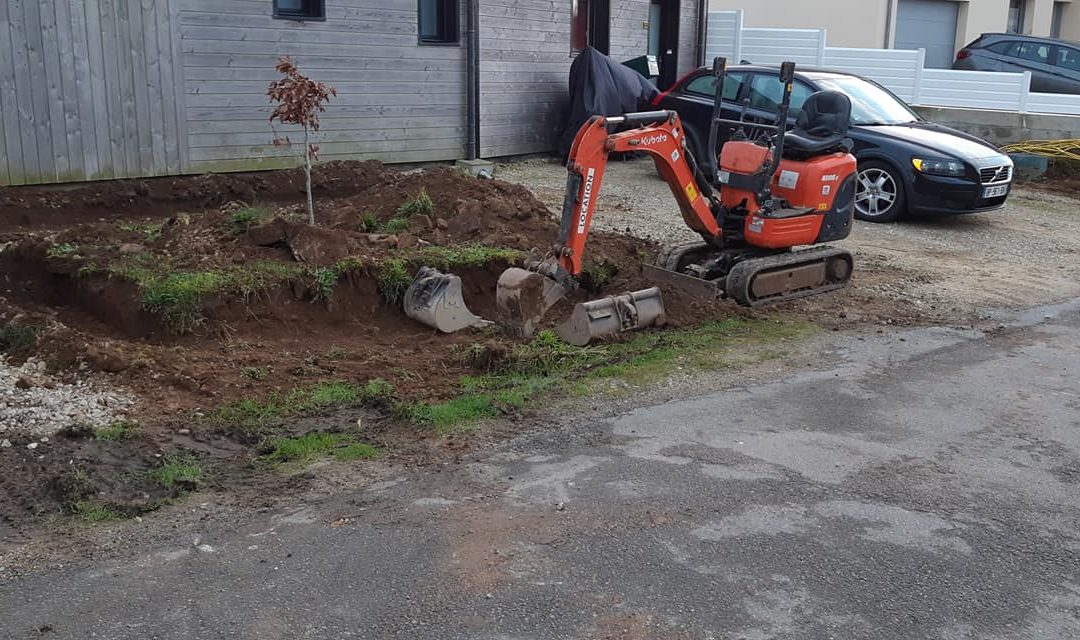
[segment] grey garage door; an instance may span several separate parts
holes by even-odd
[[[946,68],[951,67],[955,52],[959,3],[946,0],[900,0],[898,7],[896,36],[894,47],[898,49],[926,49],[926,67]]]

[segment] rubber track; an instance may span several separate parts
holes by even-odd
[[[790,253],[746,260],[737,264],[728,275],[726,291],[727,295],[743,306],[753,307],[801,298],[839,289],[845,287],[850,280],[852,269],[849,269],[847,277],[843,281],[826,284],[820,287],[811,288],[757,300],[751,299],[750,286],[755,276],[762,272],[785,267],[791,267],[826,260],[833,257],[846,257],[853,267],[853,258],[848,251],[828,246],[824,246]]]

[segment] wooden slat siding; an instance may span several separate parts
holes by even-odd
[[[180,31],[185,0],[167,0],[170,38],[172,49],[173,92],[172,101],[173,109],[171,117],[175,118],[175,124],[177,131],[176,145],[181,171],[188,172],[192,171],[187,139],[188,134],[187,125],[187,117],[185,101],[186,97],[186,86],[183,70],[186,60],[183,52]],[[221,66],[219,60],[214,66]]]
[[[34,2],[24,1],[23,5],[25,32],[27,47],[28,66],[30,74],[29,91],[33,111],[30,118],[35,140],[38,147],[38,174],[55,180],[56,170],[55,160],[52,153],[52,136],[49,112],[49,98],[47,86],[46,68],[43,50],[44,44],[40,16],[40,3],[36,0]]]
[[[116,32],[117,36],[117,54],[123,58],[119,68],[120,90],[123,122],[122,133],[122,142],[128,170],[134,172],[142,171],[143,165],[140,158],[141,138],[141,128],[138,118],[138,110],[135,86],[135,72],[134,68],[137,64],[133,54],[134,46],[131,30],[131,17],[132,3],[139,0],[116,0],[117,16]]]
[[[168,166],[165,147],[165,125],[163,115],[163,107],[161,77],[160,69],[162,56],[158,45],[154,6],[159,0],[144,0],[140,8],[143,39],[143,50],[145,54],[145,71],[147,120],[149,124],[150,144],[150,151],[155,175],[165,175],[168,171]]]
[[[481,156],[492,157],[554,150],[558,139],[559,126],[568,102],[567,82],[570,65],[570,3],[550,0],[480,0],[481,80]],[[488,118],[497,115],[514,115],[501,124],[487,127]]]
[[[133,137],[137,142],[136,150],[140,168],[152,175],[156,173],[154,165],[152,126],[150,117],[148,67],[146,40],[143,28],[142,0],[127,0],[128,30],[131,46],[132,61],[131,66],[133,86],[133,104],[135,111],[136,132]]]
[[[81,113],[90,112],[87,104],[88,92],[84,82],[79,81],[80,66],[85,62],[85,27],[77,14],[81,14],[83,7],[77,6],[73,8],[68,0],[57,0],[55,4],[58,29],[59,51],[62,81],[63,108],[67,139],[69,166],[68,179],[81,178],[90,173],[87,165],[94,162],[93,154],[87,154],[87,150],[95,150],[93,123],[85,123],[90,126],[84,133],[84,123],[79,120]]]
[[[161,132],[165,166],[164,174],[175,174],[183,171],[179,150],[179,132],[177,123],[182,105],[177,105],[175,85],[183,80],[183,72],[179,58],[173,56],[173,38],[170,26],[170,10],[171,0],[154,0],[150,18],[155,32],[154,36],[159,58],[158,67],[158,86],[160,109],[154,107],[155,115],[161,118],[162,128]]]
[[[125,175],[117,161],[118,156],[113,137],[112,117],[110,113],[109,69],[105,59],[105,44],[106,36],[102,20],[102,14],[107,8],[103,6],[107,0],[88,1],[83,5],[87,43],[87,65],[89,73],[87,79],[91,92],[91,107],[80,119],[85,123],[92,122],[95,138],[97,169],[89,171],[87,179],[119,177]]]
[[[417,7],[415,0],[329,0],[326,22],[298,22],[272,19],[272,2],[245,0],[180,0],[182,8],[179,26],[183,54],[184,112],[192,170],[235,170],[299,164],[299,149],[273,146],[274,131],[268,120],[272,108],[266,96],[267,83],[280,77],[273,68],[279,56],[290,55],[305,73],[340,89],[322,116],[324,127],[319,142],[321,160],[340,158],[373,158],[389,161],[444,160],[462,157],[464,140],[464,48],[416,45]],[[294,127],[276,125],[278,132],[298,141],[301,135]]]
[[[117,29],[118,19],[116,4],[125,0],[99,0],[99,16],[101,40],[100,44],[104,69],[105,102],[103,112],[99,112],[103,123],[108,123],[109,154],[113,177],[122,177],[130,175],[124,145],[124,122],[122,98],[121,69]]]
[[[63,89],[60,59],[60,45],[57,27],[55,0],[39,0],[38,6],[41,29],[42,55],[45,71],[45,77],[36,79],[45,86],[49,136],[52,143],[51,152],[52,163],[57,177],[68,176],[70,172],[67,129],[65,125],[65,114],[66,106],[63,99]]]
[[[0,69],[0,142],[6,161],[0,163],[0,177],[4,184],[15,184],[15,178],[22,175],[22,156],[21,141],[18,136],[18,111],[15,96],[14,68],[12,64],[1,64]],[[7,0],[0,0],[0,61],[8,61],[12,51],[9,6]]]

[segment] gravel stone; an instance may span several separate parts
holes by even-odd
[[[134,397],[127,393],[109,389],[84,371],[72,382],[62,382],[49,377],[44,362],[33,357],[20,366],[11,365],[6,359],[0,358],[0,434],[28,436],[48,443],[48,436],[74,424],[97,428],[122,418],[135,403]],[[0,446],[11,446],[6,438]],[[20,380],[29,382],[20,385]]]

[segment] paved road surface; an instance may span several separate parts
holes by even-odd
[[[384,638],[545,639],[549,638],[908,639],[1080,638],[1080,314],[1075,306],[989,336],[938,329],[845,343],[835,368],[633,412],[605,423],[565,428],[510,443],[470,464],[442,472],[413,472],[292,513],[239,514],[232,525],[209,524],[196,541],[184,534],[168,545],[121,560],[94,562],[21,578],[0,586],[0,636],[7,638]]]

